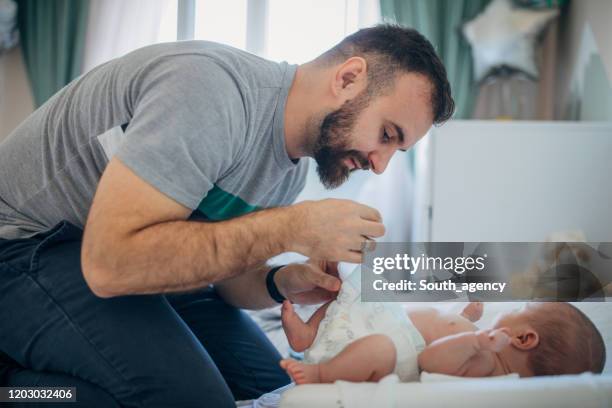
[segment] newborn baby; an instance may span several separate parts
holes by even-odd
[[[443,313],[433,308],[418,308],[406,311],[397,303],[360,302],[359,274],[357,269],[343,284],[337,299],[321,306],[305,324],[294,311],[291,303],[285,301],[282,307],[282,323],[291,347],[296,351],[306,351],[304,363],[289,359],[282,360],[281,365],[297,384],[333,382],[339,380],[358,382],[379,380],[389,374],[396,373],[401,381],[417,381],[421,371],[468,377],[484,377],[517,373],[522,377],[579,373],[587,371],[601,373],[605,362],[605,346],[600,333],[586,315],[568,303],[529,303],[519,310],[499,315],[492,328],[480,330],[473,323],[482,317],[483,305],[478,302],[469,303],[460,315]]]

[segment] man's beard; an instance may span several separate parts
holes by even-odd
[[[317,172],[322,183],[327,189],[333,189],[339,187],[348,179],[350,171],[343,161],[347,158],[352,158],[364,169],[369,168],[369,160],[363,157],[358,150],[347,150],[350,140],[350,135],[360,113],[369,105],[370,96],[365,90],[353,99],[345,102],[338,110],[328,113],[321,122],[320,129],[320,134],[315,146],[313,155],[317,165]]]

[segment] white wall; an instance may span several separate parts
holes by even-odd
[[[0,55],[0,142],[31,113],[34,105],[26,72],[22,57],[20,48],[17,47],[5,54]]]

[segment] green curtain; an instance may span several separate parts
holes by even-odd
[[[85,35],[89,6],[89,0],[17,0],[18,8],[18,24],[23,54],[35,102],[38,107],[60,89],[81,73]]]
[[[380,0],[381,12],[384,21],[393,22],[416,29],[430,40],[443,61],[446,68],[456,106],[454,118],[461,119],[470,118],[476,96],[476,87],[473,80],[471,49],[461,32],[461,25],[475,17],[491,0]]]

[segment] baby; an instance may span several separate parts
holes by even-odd
[[[282,323],[291,347],[298,352],[306,350],[304,363],[289,359],[282,360],[281,365],[297,384],[316,383],[329,383],[339,380],[356,382],[377,381],[389,374],[396,373],[402,381],[417,381],[421,371],[468,377],[485,377],[517,373],[522,377],[579,373],[587,371],[601,373],[605,362],[605,347],[601,334],[587,316],[569,303],[529,303],[519,310],[499,315],[492,328],[480,330],[473,324],[483,315],[483,304],[478,302],[468,303],[460,315],[443,313],[434,308],[417,308],[406,312],[396,303],[361,302],[357,273],[353,273],[343,284],[337,299],[321,306],[305,324],[294,311],[291,303],[285,301],[282,307]]]

